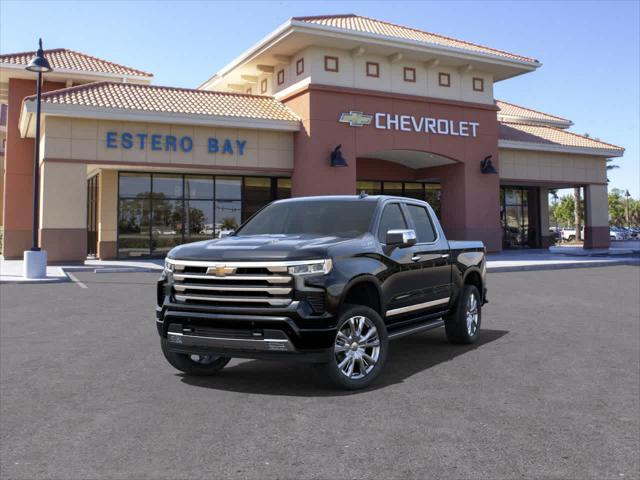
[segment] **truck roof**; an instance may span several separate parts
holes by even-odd
[[[276,202],[280,203],[285,202],[310,201],[318,200],[329,201],[340,201],[377,202],[388,199],[409,200],[416,200],[405,197],[385,195],[327,195],[325,196],[315,196],[297,197],[279,200]]]

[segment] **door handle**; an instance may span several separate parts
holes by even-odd
[[[420,260],[421,260],[422,257],[417,255],[415,255],[411,258],[412,260],[412,261],[416,262]]]
[[[449,254],[442,254],[440,257],[444,259],[448,258],[449,256]]]

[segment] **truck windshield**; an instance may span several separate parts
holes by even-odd
[[[267,206],[246,223],[236,234],[240,236],[278,234],[303,234],[344,237],[351,238],[359,236],[367,232],[377,203],[370,201],[349,201],[305,200],[292,202],[277,203]]]

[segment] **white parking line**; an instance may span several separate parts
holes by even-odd
[[[87,285],[80,281],[76,276],[69,272],[67,272],[67,276],[77,285],[81,288],[87,289],[88,288]]]

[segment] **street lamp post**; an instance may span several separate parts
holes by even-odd
[[[52,69],[44,54],[42,47],[42,41],[40,38],[38,50],[26,68],[27,71],[37,72],[37,95],[36,124],[34,152],[33,204],[33,236],[32,249],[24,252],[24,269],[23,273],[25,278],[46,278],[47,255],[46,251],[40,248],[38,231],[39,229],[39,188],[40,184],[39,173],[40,126],[41,118],[41,103],[42,75],[47,72],[51,72]]]

